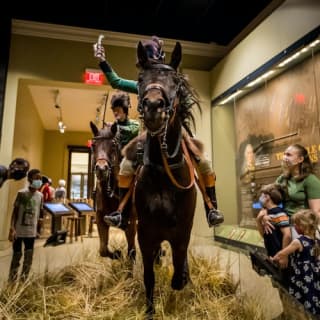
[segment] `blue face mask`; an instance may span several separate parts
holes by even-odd
[[[38,190],[41,186],[42,185],[42,181],[39,179],[37,180],[33,180],[30,186],[33,188]]]
[[[266,200],[265,196],[262,194],[259,198],[259,200],[260,204],[264,207]]]

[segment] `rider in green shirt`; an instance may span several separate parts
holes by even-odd
[[[210,199],[213,205],[213,208],[209,208],[205,200],[206,217],[210,228],[211,227],[220,224],[224,221],[224,217],[222,213],[217,210],[217,204],[215,186],[216,177],[209,161],[202,155],[201,151],[197,152],[201,154],[199,162],[199,169],[204,182],[207,195]],[[97,43],[94,46],[94,54],[100,61],[99,65],[112,87],[118,89],[132,93],[138,94],[138,81],[124,79],[118,76],[109,63],[106,61],[104,48],[101,44]],[[165,55],[164,51],[162,49],[163,41],[154,35],[151,40],[143,41],[143,45],[146,50],[150,63],[164,63]],[[124,170],[119,173],[119,187],[123,192],[120,193],[120,201],[129,189],[134,177],[133,169],[129,171],[129,164],[125,175]],[[128,220],[122,217],[120,209],[109,216],[105,216],[106,223],[113,226],[122,226],[125,224],[123,220]],[[184,137],[189,143],[192,143],[187,133],[184,133]]]
[[[115,122],[111,125],[111,131],[115,134],[121,149],[134,138],[139,134],[140,126],[139,122],[128,117],[128,111],[131,106],[129,93],[122,91],[118,91],[111,97],[111,108],[113,112],[115,118]],[[123,157],[120,164],[120,168],[118,176],[118,185],[119,189],[120,203],[123,198],[127,192],[133,180],[135,170],[131,161],[125,157]],[[125,217],[124,221],[119,221],[116,225],[122,224],[122,228],[126,227],[129,213],[127,211],[127,205],[123,209],[123,216]],[[122,212],[119,208],[116,212],[112,213],[112,217],[118,217],[122,218],[121,213]]]
[[[115,117],[115,121],[111,127],[111,129],[114,134],[118,133],[118,139],[121,149],[131,140],[138,135],[140,127],[139,121],[128,118],[128,110],[131,106],[130,101],[130,97],[128,93],[122,91],[118,91],[112,96],[111,101],[111,108]]]

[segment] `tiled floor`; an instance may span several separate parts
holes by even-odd
[[[210,237],[192,237],[190,244],[190,249],[199,254],[214,257],[218,256],[219,262],[222,269],[229,269],[235,281],[239,281],[239,293],[244,294],[254,299],[259,306],[263,309],[266,319],[273,319],[280,315],[282,311],[282,306],[279,297],[278,290],[273,287],[268,277],[261,277],[252,270],[249,258],[243,253],[225,249],[220,246]],[[38,273],[55,270],[64,266],[81,261],[90,254],[95,255],[97,254],[99,242],[96,234],[91,238],[83,237],[83,243],[79,238],[77,242],[70,243],[68,238],[67,243],[56,247],[43,247],[44,240],[37,240],[32,269],[32,272]],[[12,254],[11,248],[6,250],[0,251],[0,284],[2,286],[6,283]],[[122,241],[123,236],[122,232],[112,228],[112,241]]]

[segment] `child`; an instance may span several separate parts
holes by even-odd
[[[265,248],[266,248],[268,256],[274,256],[278,251],[290,244],[291,238],[289,219],[288,215],[284,211],[279,205],[282,201],[282,196],[281,191],[279,186],[275,184],[270,184],[261,188],[259,201],[263,207],[256,218],[258,230],[261,235],[264,239]],[[268,215],[272,224],[274,228],[271,233],[265,233],[263,223],[263,216]]]
[[[320,315],[320,240],[316,238],[316,235],[320,221],[319,217],[311,209],[301,209],[292,216],[292,222],[299,234],[298,238],[293,240],[290,245],[279,252],[272,258],[272,261],[279,263],[280,267],[285,267],[288,256],[292,254],[290,261],[290,266],[292,270],[289,287],[289,293],[296,298],[299,302],[303,304],[304,308],[315,315]]]
[[[29,187],[18,192],[14,205],[11,221],[11,226],[9,236],[9,240],[13,242],[13,256],[11,262],[9,274],[9,283],[17,280],[19,266],[22,255],[22,241],[24,244],[24,257],[21,275],[21,280],[27,279],[29,273],[32,265],[34,245],[37,233],[37,225],[42,207],[43,202],[42,200],[43,196],[41,192],[38,191],[42,184],[40,171],[37,169],[33,169],[28,172],[27,176],[29,183]]]
[[[55,191],[55,200],[58,202],[65,202],[66,195],[66,191],[65,184],[66,186],[66,181],[62,179],[61,178],[58,182],[58,186]]]

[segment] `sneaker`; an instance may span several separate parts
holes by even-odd
[[[105,215],[104,218],[105,223],[109,225],[110,226],[116,227],[120,227],[122,221],[122,217],[121,212],[117,211],[109,215]]]
[[[218,210],[214,209],[210,209],[208,213],[208,223],[210,228],[214,226],[216,226],[224,222],[224,217],[222,213]]]

